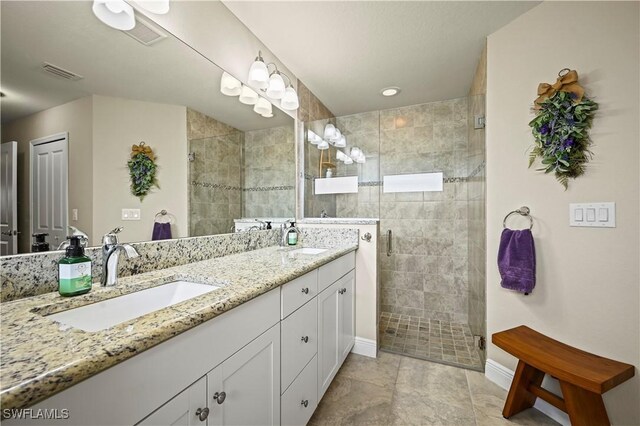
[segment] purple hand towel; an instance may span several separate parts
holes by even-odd
[[[163,223],[155,222],[154,224],[152,236],[152,240],[163,240],[172,238],[171,233],[171,223]]]
[[[501,287],[521,292],[526,295],[532,291],[535,286],[535,280],[536,266],[534,242],[531,230],[527,229],[523,230],[518,230],[504,229],[501,235],[500,244],[498,254],[498,268],[502,278]]]

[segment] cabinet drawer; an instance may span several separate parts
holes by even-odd
[[[283,426],[306,425],[314,412],[318,402],[317,393],[317,357],[314,357],[306,366],[302,372],[296,379],[286,392],[282,395],[281,402],[281,423]]]
[[[315,298],[281,322],[281,340],[282,344],[281,357],[281,393],[285,391],[308,362],[313,358],[317,351],[317,302]]]
[[[318,292],[322,292],[326,288],[332,284],[351,270],[355,268],[355,252],[351,252],[319,268],[318,279]]]
[[[281,319],[285,318],[297,309],[312,299],[317,295],[317,280],[318,270],[316,269],[286,284],[281,287]]]

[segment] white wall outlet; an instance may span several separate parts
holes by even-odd
[[[141,218],[141,213],[140,209],[122,209],[121,214],[121,219],[123,220],[130,221],[134,221],[138,220],[138,222]]]
[[[569,218],[570,226],[581,227],[616,227],[615,220],[615,202],[602,202],[600,203],[571,203],[569,206]]]
[[[72,209],[72,221],[78,221],[78,209]]]

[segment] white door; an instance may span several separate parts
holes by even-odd
[[[208,425],[280,425],[280,324],[277,324],[244,347],[213,370],[207,375],[208,383],[208,400],[210,411]]]
[[[338,287],[341,281],[337,281],[318,295],[318,399],[320,400],[329,386],[340,365],[339,352],[339,302]]]
[[[17,254],[17,148],[17,142],[14,141],[1,144],[1,162],[0,166],[1,182],[0,228],[1,235],[0,250],[0,255],[10,255]]]
[[[159,426],[176,425],[181,426],[206,425],[206,419],[208,410],[206,407],[207,401],[206,394],[207,390],[206,377],[202,377],[197,381],[179,394],[166,403],[142,421],[137,424],[141,426]]]
[[[355,335],[355,305],[354,307],[355,300],[354,296],[355,284],[355,270],[351,272],[339,280],[338,293],[340,301],[339,327],[339,350],[341,363],[345,360],[354,345]]]
[[[46,240],[50,245],[52,250],[56,249],[59,244],[66,239],[67,234],[68,192],[68,138],[67,133],[63,133],[31,141],[30,153],[31,175],[31,233],[45,233],[49,234]]]

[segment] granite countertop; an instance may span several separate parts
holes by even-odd
[[[307,224],[328,224],[367,225],[375,225],[381,220],[377,218],[337,218],[329,217],[327,218],[308,218],[300,219],[297,223],[302,225]]]
[[[3,409],[25,408],[202,323],[341,256],[357,249],[357,243],[329,249],[318,255],[292,254],[290,248],[271,247],[202,261],[127,277],[120,279],[117,286],[104,288],[95,283],[91,293],[65,299],[54,292],[0,304],[1,324],[0,402]],[[179,279],[222,286],[217,290],[97,332],[87,332],[64,325],[47,318],[46,315],[85,305],[173,281]]]

